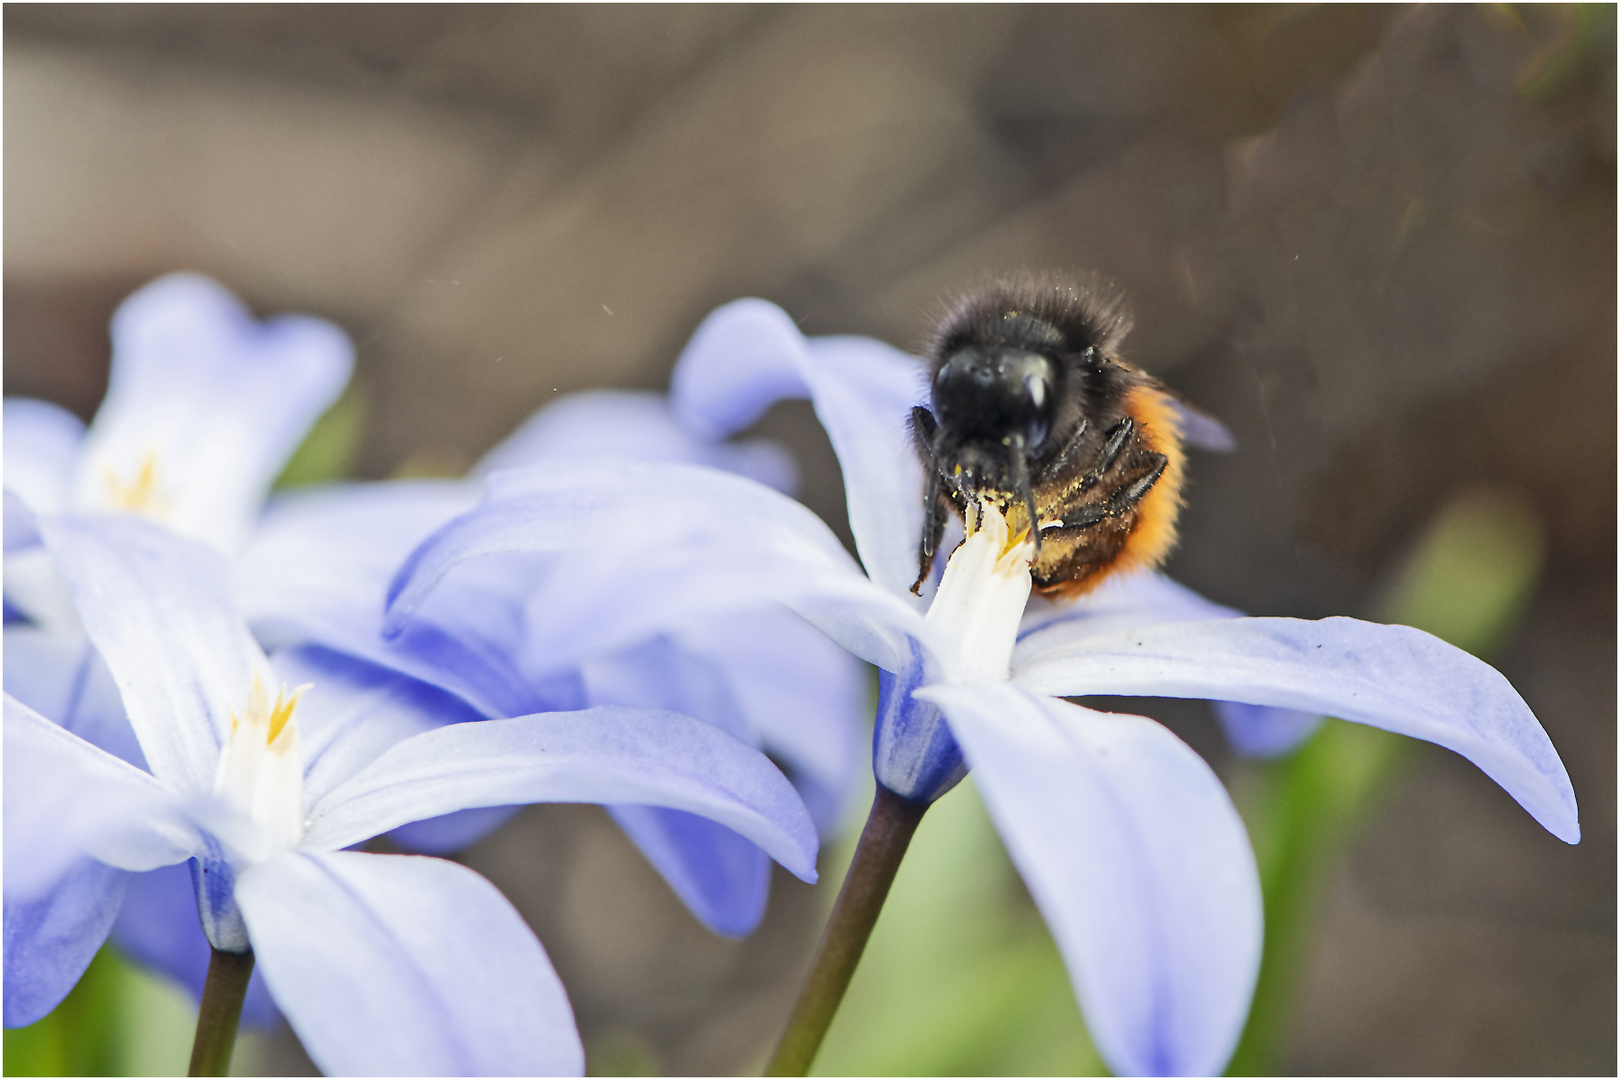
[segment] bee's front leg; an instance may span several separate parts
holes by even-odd
[[[1101,476],[1090,485],[1094,489],[1106,478],[1106,483],[1100,485],[1105,496],[1066,507],[1060,522],[1048,523],[1043,531],[1048,539],[1059,537],[1072,530],[1086,530],[1107,519],[1121,517],[1132,512],[1163,474],[1168,464],[1167,456],[1154,452],[1145,452],[1134,456],[1129,467],[1116,468],[1112,475]],[[1113,464],[1119,462],[1116,454]]]
[[[911,589],[911,593],[920,595],[921,586],[930,576],[952,504],[941,481],[940,466],[934,451],[934,442],[938,433],[938,426],[931,412],[918,405],[912,410],[911,427],[914,441],[926,475],[924,500],[925,518],[919,548],[919,574]]]

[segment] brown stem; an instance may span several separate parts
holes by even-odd
[[[765,1073],[770,1076],[806,1076],[845,993],[888,894],[903,857],[928,804],[906,800],[879,784],[874,802],[801,995]]]
[[[253,952],[234,953],[213,949],[201,1001],[189,1071],[191,1077],[228,1075],[241,1012],[254,964]]]

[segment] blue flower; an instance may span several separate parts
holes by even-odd
[[[222,286],[197,274],[173,274],[153,282],[123,301],[111,322],[113,352],[106,397],[88,428],[65,410],[43,401],[7,397],[4,404],[5,474],[5,686],[8,693],[99,747],[143,769],[147,764],[106,666],[86,640],[63,581],[39,539],[36,520],[66,513],[129,514],[149,520],[235,556],[251,536],[271,482],[315,420],[343,389],[352,368],[352,347],[337,326],[297,314],[260,322]],[[189,925],[151,916],[160,909],[184,913],[179,904],[145,905],[120,920],[115,934],[127,950],[200,993],[208,950],[191,915]],[[268,1023],[275,1014],[255,976],[243,1015],[251,1023]]]
[[[273,480],[316,419],[343,389],[352,368],[352,348],[340,329],[305,316],[283,316],[260,323],[222,286],[198,274],[173,274],[154,281],[123,301],[111,321],[113,352],[106,397],[88,429],[72,414],[43,400],[4,399],[6,688],[39,710],[53,714],[99,746],[139,765],[145,765],[103,667],[86,645],[64,583],[40,541],[36,520],[64,513],[137,515],[235,556],[248,541]]]
[[[415,677],[458,695],[482,717],[499,718],[546,710],[618,705],[667,709],[696,717],[772,754],[783,765],[822,828],[833,826],[858,776],[860,729],[869,706],[867,680],[860,664],[793,613],[769,604],[715,616],[647,621],[642,630],[598,645],[589,627],[640,610],[643,584],[660,573],[663,523],[654,518],[578,530],[538,523],[530,539],[549,545],[543,554],[487,561],[438,583],[430,600],[385,633],[383,616],[388,583],[417,543],[476,503],[485,483],[518,466],[542,465],[555,475],[581,468],[613,471],[647,461],[682,462],[718,468],[786,489],[795,481],[791,461],[773,443],[708,440],[680,425],[662,394],[600,391],[568,396],[540,411],[485,457],[468,480],[348,484],[290,494],[274,501],[237,568],[237,591],[259,639],[278,644],[317,643]],[[738,937],[751,931],[764,915],[771,860],[757,846],[719,825],[676,811],[626,804],[609,810],[699,920],[718,932]],[[495,825],[498,816],[415,823],[393,837],[419,850],[453,850]],[[602,552],[623,541],[622,562],[608,574],[577,576],[569,568],[569,548]],[[541,578],[573,582],[570,590],[551,589],[542,603],[530,594]]]
[[[130,535],[116,514],[131,514],[210,544],[229,557],[233,599],[253,616],[261,644],[354,642],[353,627],[378,627],[386,582],[415,541],[476,500],[478,483],[432,482],[341,486],[277,499],[267,519],[259,514],[271,480],[320,411],[330,404],[348,377],[351,347],[335,326],[294,315],[259,324],[221,287],[195,275],[177,275],[149,285],[122,305],[113,322],[114,357],[108,396],[89,431],[57,406],[14,398],[6,400],[6,691],[28,707],[141,770],[150,764],[106,665],[87,637],[41,533],[70,517],[76,530],[102,530],[112,546]],[[7,973],[52,955],[59,968],[53,980],[8,978],[7,1023],[23,1023],[53,1005],[83,969],[114,913],[113,933],[124,951],[200,992],[209,950],[197,922],[198,899],[181,865],[130,876],[94,862],[72,868],[86,888],[57,890],[52,897],[96,897],[97,933],[83,934],[84,909],[64,900],[7,902]],[[608,803],[700,914],[727,933],[747,932],[763,912],[770,857],[747,837],[695,811],[628,796]],[[503,706],[480,713],[429,688],[394,678],[394,695],[422,700],[439,723],[582,709],[588,705],[683,706],[730,729],[722,706],[760,695],[755,667],[720,692],[668,689],[644,667],[628,671],[621,658],[614,671],[599,661],[593,686],[530,687],[502,667]],[[631,394],[602,402],[583,394],[509,439],[497,453],[543,458],[547,441],[608,414],[647,453],[691,455],[781,484],[791,483],[791,467],[778,449],[763,445],[700,447]],[[392,837],[417,851],[458,849],[504,820],[522,797],[402,823]],[[475,686],[490,657],[426,630],[438,646],[420,662],[456,688]],[[826,662],[792,674],[827,676],[808,698],[817,704],[856,695],[858,674],[842,651],[814,639]],[[320,662],[325,697],[357,679],[368,684],[384,676],[334,654],[282,649],[275,664]],[[259,969],[243,1018],[262,1023],[274,1018]],[[849,759],[830,766],[828,743],[815,740],[822,772],[850,775]],[[402,649],[385,657],[396,669],[414,666]],[[64,925],[73,930],[72,942],[46,948]],[[632,694],[626,686],[636,680],[654,693]],[[688,670],[703,660],[663,660]],[[132,903],[103,903],[114,891]]]
[[[926,612],[909,592],[922,516],[922,476],[907,441],[905,419],[926,389],[919,362],[875,341],[853,338],[804,339],[783,313],[761,301],[742,301],[711,315],[676,368],[671,405],[690,427],[718,437],[744,427],[783,395],[810,397],[841,461],[860,569],[815,516],[779,494],[731,476],[689,467],[581,468],[562,474],[523,469],[495,476],[485,504],[438,532],[411,557],[391,596],[391,620],[402,627],[447,574],[484,559],[556,547],[555,533],[580,531],[604,538],[533,589],[531,601],[547,610],[614,572],[629,548],[614,523],[658,521],[663,572],[641,580],[635,606],[564,626],[599,647],[702,612],[749,610],[771,599],[783,602],[882,673],[873,760],[878,782],[906,799],[931,802],[972,768],[988,809],[1058,943],[1093,1037],[1109,1066],[1120,1074],[1215,1073],[1226,1063],[1242,1029],[1258,968],[1262,917],[1257,871],[1244,826],[1216,777],[1192,750],[1148,718],[1099,712],[1060,699],[1092,695],[1193,697],[1235,703],[1227,722],[1255,743],[1287,744],[1318,714],[1342,717],[1446,745],[1475,762],[1557,837],[1575,843],[1579,835],[1574,797],[1562,764],[1530,710],[1501,675],[1470,656],[1414,629],[1354,621],[1239,618],[1153,574],[1120,581],[1066,608],[1030,603],[1028,571],[990,524],[956,551]]]
[[[7,695],[5,710],[6,1024],[28,1024],[53,1008],[78,977],[115,919],[130,874],[191,861],[198,910],[212,946],[231,953],[252,950],[272,994],[316,1062],[328,1073],[578,1073],[584,1064],[567,999],[538,941],[496,889],[464,867],[437,859],[343,850],[404,823],[472,807],[555,801],[658,805],[723,822],[806,878],[813,878],[816,832],[792,787],[762,755],[707,724],[668,712],[616,707],[463,724],[466,707],[416,681],[323,650],[281,650],[268,659],[234,607],[224,559],[214,550],[137,519],[61,515],[39,521],[36,529],[70,586],[80,619],[118,686],[149,770],[108,754]]]
[[[145,286],[120,305],[111,324],[113,354],[106,396],[88,430],[66,410],[39,400],[7,398],[4,407],[7,603],[34,617],[51,613],[30,592],[12,556],[36,545],[24,518],[11,512],[14,498],[42,516],[66,511],[137,514],[232,554],[246,543],[273,480],[320,413],[336,399],[351,375],[353,349],[341,331],[326,321],[291,314],[259,323],[225,288],[196,274],[173,274]]]

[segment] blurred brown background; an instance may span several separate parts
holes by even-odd
[[[160,272],[189,267],[214,274],[258,309],[328,315],[352,333],[369,414],[359,472],[464,468],[532,410],[564,392],[597,385],[660,388],[686,336],[712,306],[745,294],[776,300],[810,333],[865,333],[914,346],[952,291],[984,275],[1019,267],[1097,269],[1126,288],[1138,319],[1126,352],[1235,430],[1238,452],[1196,459],[1184,543],[1169,570],[1213,598],[1265,615],[1371,614],[1372,598],[1439,503],[1480,482],[1520,493],[1547,532],[1547,574],[1498,665],[1535,709],[1563,755],[1581,802],[1584,842],[1567,850],[1461,759],[1427,750],[1332,879],[1286,1067],[1322,1073],[1614,1073],[1616,1068],[1615,869],[1615,237],[1615,9],[1274,7],[6,6],[4,13],[4,390],[49,397],[89,416],[105,384],[106,319],[119,298]],[[823,897],[781,877],[765,929],[743,945],[715,940],[692,921],[596,809],[538,808],[470,854],[535,923],[568,985],[595,1068],[705,1073],[754,1068],[789,1005]],[[837,467],[806,408],[779,407],[763,426],[800,452],[808,503],[841,523]],[[1220,766],[1222,751],[1202,716],[1177,727]],[[267,1068],[308,1068],[284,1045]]]

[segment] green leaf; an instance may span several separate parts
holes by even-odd
[[[351,381],[342,395],[315,423],[303,442],[288,461],[274,485],[278,489],[342,480],[350,476],[358,456],[368,411],[365,394],[358,381]]]

